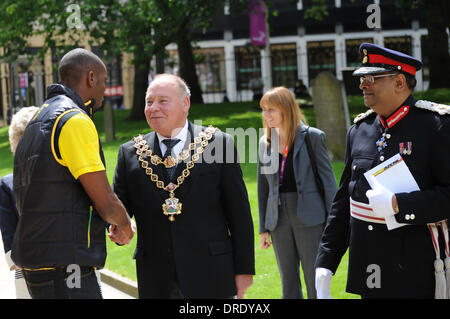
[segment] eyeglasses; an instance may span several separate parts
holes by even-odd
[[[387,73],[389,74],[375,75],[365,75],[360,77],[360,84],[363,84],[364,80],[369,85],[373,84],[375,82],[375,78],[383,77],[393,75],[395,75],[395,73]]]

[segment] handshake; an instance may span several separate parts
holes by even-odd
[[[135,222],[131,219],[128,219],[129,223],[125,225],[122,226],[118,225],[110,225],[108,230],[109,230],[108,236],[112,242],[114,242],[120,245],[124,245],[129,243],[133,237],[136,231],[136,226]]]

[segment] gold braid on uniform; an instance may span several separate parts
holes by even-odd
[[[355,124],[371,115],[372,114],[375,112],[371,109],[370,109],[364,113],[361,113],[356,116],[353,122],[355,123],[353,124]]]
[[[450,114],[450,106],[442,104],[440,104],[424,100],[418,100],[415,105],[416,107],[428,110],[439,113],[441,115],[443,115]]]

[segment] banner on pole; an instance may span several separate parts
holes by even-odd
[[[265,46],[267,39],[266,27],[265,12],[266,8],[264,2],[261,0],[251,0],[249,4],[250,26],[250,36],[251,42],[253,46]]]

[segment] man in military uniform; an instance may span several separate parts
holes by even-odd
[[[421,61],[405,54],[364,42],[360,47],[360,51],[364,56],[363,65],[352,74],[360,77],[360,88],[363,92],[365,104],[371,109],[357,117],[347,134],[345,166],[338,191],[321,241],[316,264],[316,286],[319,298],[331,298],[330,291],[331,279],[348,247],[349,260],[347,292],[358,294],[363,298],[429,298],[445,296],[445,277],[443,261],[448,255],[448,244],[444,246],[442,233],[448,233],[445,223],[436,223],[447,219],[450,211],[450,115],[449,107],[425,101],[416,101],[411,95],[416,83],[415,74],[422,66]],[[371,189],[363,173],[399,153],[419,186],[420,190],[408,193],[393,193],[380,184]],[[396,221],[407,225],[389,230],[386,225],[385,218],[393,215]],[[446,265],[450,266],[450,259],[446,258]],[[436,232],[442,226],[444,232]]]

